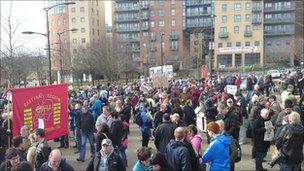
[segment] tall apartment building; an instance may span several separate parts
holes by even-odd
[[[299,59],[304,58],[304,42],[303,38],[304,36],[303,32],[304,24],[303,16],[304,6],[304,2],[301,0],[297,0],[293,1],[289,0],[264,0],[264,16],[265,54],[266,62],[271,63],[276,63],[284,61],[292,63],[294,58],[298,58]]]
[[[126,1],[116,0],[114,7],[113,34],[120,40],[128,42],[132,49],[132,58],[136,61],[143,67],[143,65],[149,66],[153,65],[170,64],[175,64],[183,59],[183,22],[182,18],[183,14],[183,1],[177,1],[173,0],[169,1],[162,0],[156,1],[141,0],[133,1]]]
[[[263,31],[262,10],[263,5],[262,1],[240,0],[233,1],[215,1],[215,30],[214,34],[215,46],[214,50],[215,64],[215,68],[227,68],[245,66],[257,64],[258,65],[263,65]]]
[[[52,71],[60,71],[61,68],[64,71],[71,71],[73,56],[74,53],[77,53],[77,48],[80,46],[84,46],[89,43],[96,42],[100,39],[106,35],[105,28],[105,10],[104,1],[93,0],[91,1],[75,1],[74,0],[75,4],[66,6],[64,5],[57,6],[50,10],[49,15],[50,34],[52,58]],[[71,2],[68,0],[46,0],[45,6],[48,7],[66,2]],[[61,59],[59,51],[61,47],[62,58]],[[72,29],[79,29],[76,31],[66,31]],[[60,41],[58,34],[62,32],[65,32],[60,35]],[[58,44],[59,41],[61,44]]]

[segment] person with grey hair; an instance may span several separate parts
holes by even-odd
[[[292,112],[292,113],[288,115],[289,124],[287,124],[281,129],[280,133],[276,142],[276,146],[279,151],[281,151],[281,153],[285,155],[285,160],[280,161],[280,170],[301,170],[301,163],[303,160],[303,154],[304,132],[304,128],[301,123],[301,119],[299,114],[296,112]]]
[[[70,165],[68,164],[64,158],[62,158],[62,154],[60,150],[59,149],[55,149],[53,150],[52,150],[49,156],[49,158],[47,162],[43,163],[40,169],[40,171],[74,171],[74,168]]]
[[[218,112],[217,119],[218,120],[222,119],[224,122],[224,129],[227,134],[231,135],[234,139],[238,140],[239,136],[239,130],[238,119],[236,115],[230,110],[228,108],[224,103],[220,103],[217,108]]]
[[[98,152],[97,153],[93,159],[92,158],[86,169],[88,171],[110,170],[117,171],[125,171],[126,169],[121,158],[120,158],[119,154],[116,153],[113,148],[112,141],[109,139],[103,139],[102,142],[102,147],[100,151]]]

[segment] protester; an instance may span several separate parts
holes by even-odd
[[[191,170],[192,166],[191,165],[191,160],[190,153],[186,146],[185,145],[184,141],[186,137],[184,128],[183,127],[179,127],[175,129],[174,134],[175,139],[171,139],[169,143],[167,144],[165,152],[165,155],[169,165],[172,169],[173,170]]]
[[[193,108],[192,100],[190,99],[188,100],[187,100],[183,109],[184,116],[183,119],[183,123],[186,125],[184,126],[188,126],[192,124],[196,124],[196,116],[195,112]]]
[[[46,140],[45,139],[45,131],[43,129],[39,128],[38,128],[35,130],[34,137],[37,142],[37,144],[35,150],[34,156],[35,165],[34,165],[36,170],[40,170],[41,165],[48,160],[49,155],[51,151],[51,150]]]
[[[151,171],[153,170],[151,164],[150,166],[151,149],[152,148],[144,147],[140,147],[137,151],[137,156],[138,160],[134,166],[132,170],[135,171]]]
[[[124,166],[123,162],[119,155],[115,152],[113,147],[112,142],[110,139],[104,139],[102,142],[102,146],[101,150],[97,153],[95,157],[93,157],[88,165],[87,169],[85,170],[90,171],[108,170],[111,171],[125,171],[126,169]]]
[[[150,159],[150,163],[153,167],[153,171],[171,171],[170,166],[169,166],[167,161],[164,155],[165,154],[159,153],[161,152],[157,152],[153,154],[152,155]]]
[[[255,158],[255,167],[257,171],[263,171],[265,170],[262,165],[264,158],[265,157],[270,146],[270,141],[264,141],[264,136],[265,132],[269,129],[274,129],[274,127],[265,127],[265,122],[270,120],[268,119],[269,115],[269,110],[267,109],[262,109],[260,115],[254,120],[252,128],[253,132],[253,149],[255,152],[253,157]]]
[[[202,156],[202,162],[207,164],[207,168],[211,171],[222,170],[230,170],[230,160],[229,149],[231,141],[231,139],[229,136],[221,135],[220,132],[220,128],[218,124],[214,122],[210,122],[209,124],[208,122],[207,129],[208,133],[211,138],[211,142],[207,149],[205,151]]]
[[[5,155],[6,157],[6,161],[1,164],[0,169],[2,171],[10,171],[12,167],[16,166],[19,162],[20,164],[20,158],[18,150],[14,148],[10,148],[6,151]]]
[[[152,134],[151,135],[152,121],[151,119],[148,115],[148,111],[147,106],[141,106],[139,110],[140,118],[142,122],[142,124],[140,126],[140,131],[142,135],[142,147],[147,147],[149,142],[150,137]]]
[[[93,116],[90,114],[87,107],[82,107],[82,112],[79,118],[78,124],[81,131],[81,142],[80,155],[78,159],[77,157],[77,161],[79,161],[84,162],[85,160],[86,148],[86,143],[88,138],[91,148],[91,156],[92,158],[95,154],[94,137],[94,126],[95,124]]]
[[[11,168],[11,171],[34,171],[34,170],[30,162],[25,161],[21,161],[21,162],[17,164]]]
[[[95,126],[96,130],[97,130],[99,129],[101,124],[104,123],[108,124],[109,128],[110,127],[110,123],[108,122],[109,118],[108,118],[110,114],[110,108],[108,106],[104,106],[103,109],[103,113],[97,118]]]
[[[25,145],[24,138],[21,136],[18,136],[14,137],[12,141],[13,145],[13,147],[17,149],[19,154],[19,156],[21,159],[21,160],[25,161],[26,159],[26,153],[27,151],[25,149]]]
[[[106,123],[102,123],[99,129],[98,130],[96,138],[96,151],[100,151],[100,150],[102,146],[101,144],[103,139],[111,139],[111,135],[108,125]]]
[[[186,128],[188,129],[187,134],[187,140],[192,143],[191,144],[197,155],[201,155],[202,153],[202,138],[198,133],[198,131],[195,125],[190,125]]]
[[[74,171],[73,167],[67,163],[66,164],[66,160],[62,158],[62,154],[60,150],[59,149],[56,149],[52,150],[49,156],[49,157],[48,161],[41,165],[40,171],[58,171],[56,170],[65,171]]]
[[[163,123],[158,126],[154,132],[154,136],[155,138],[154,143],[157,150],[164,154],[166,146],[171,139],[174,139],[174,131],[177,127],[177,126],[173,124],[170,120],[170,115],[168,114],[164,114],[163,117]]]
[[[225,128],[224,128],[226,133],[230,135],[237,140],[238,140],[239,136],[239,127],[238,123],[237,114],[231,112],[234,112],[230,110],[229,110],[227,106],[224,105],[226,104],[220,103],[217,108],[218,112],[218,117],[217,115],[218,120],[223,119],[223,120],[225,124]]]
[[[284,160],[281,160],[280,165],[280,169],[281,171],[290,170],[295,170],[293,171],[301,170],[301,163],[303,160],[303,153],[304,133],[304,129],[301,123],[301,119],[299,114],[295,112],[292,112],[288,117],[289,122],[281,131],[276,142],[276,147],[283,155],[284,153]]]

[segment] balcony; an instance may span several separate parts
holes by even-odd
[[[144,10],[149,8],[149,5],[145,4],[141,4],[141,6],[140,6],[142,10]]]
[[[293,7],[288,7],[282,6],[282,8],[277,9],[273,7],[271,8],[264,8],[264,12],[268,13],[267,12],[269,13],[272,12],[289,12],[290,10],[290,12],[295,10],[295,8]]]
[[[140,48],[132,48],[132,52],[140,52]]]
[[[146,31],[149,30],[149,26],[145,25],[142,25],[141,28],[142,31]]]
[[[265,30],[264,33],[265,36],[282,36],[293,35],[294,33],[295,32],[291,30],[289,31],[281,31],[269,30]]]
[[[155,52],[157,50],[156,47],[151,47],[150,50],[151,52]]]
[[[123,6],[121,7],[116,7],[116,12],[120,12],[133,11],[138,11],[140,9],[139,6],[134,6],[130,7],[124,6],[126,7]]]
[[[245,30],[244,35],[246,37],[252,37],[252,31],[250,30]]]
[[[257,13],[261,12],[262,11],[262,7],[258,6],[253,6],[252,8],[252,12]]]
[[[120,32],[139,32],[140,30],[140,28],[138,27],[129,27],[131,28],[127,27],[122,27],[124,28],[118,28],[117,27],[116,32],[122,33]]]
[[[257,18],[253,18],[252,20],[252,24],[255,25],[260,25],[262,22],[262,20]]]
[[[139,37],[130,37],[129,40],[129,42],[139,42],[140,41]]]
[[[142,20],[149,20],[149,19],[148,15],[141,15],[140,18]]]
[[[136,22],[140,19],[139,18],[138,16],[134,17],[118,17],[114,18],[117,19],[115,21],[119,23],[126,22]]]
[[[219,38],[228,38],[229,36],[228,37],[228,32],[220,32],[219,34]]]
[[[206,27],[211,27],[211,22],[187,22],[186,24],[186,28],[192,28],[203,27],[208,28]]]
[[[188,1],[190,0],[186,1],[185,0],[185,5],[186,7],[197,6],[210,5],[213,3],[211,1],[207,1],[205,2],[203,1],[199,2],[198,0],[194,0]]]
[[[270,19],[266,19],[264,20],[264,24],[280,24],[284,23],[285,24],[290,23],[294,23],[294,21],[295,23],[294,18],[274,18]]]
[[[171,40],[178,40],[179,36],[178,34],[171,34],[170,37]]]
[[[211,15],[212,14],[207,12],[201,13],[197,13],[191,12],[193,13],[186,13],[186,17],[188,18],[197,17],[210,17]]]

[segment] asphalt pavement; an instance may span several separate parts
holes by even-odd
[[[130,124],[129,145],[127,151],[128,161],[128,165],[127,170],[132,170],[132,168],[137,161],[136,153],[137,147],[138,149],[141,145],[141,137],[138,126],[134,123]],[[74,154],[75,149],[74,148],[62,149],[63,155],[65,159],[66,157],[67,162],[73,166],[76,171],[81,171],[86,170],[86,168],[91,158],[90,151],[90,146],[88,142],[87,145],[87,150],[85,162],[79,162],[75,159],[79,157],[79,152],[78,154]],[[255,170],[255,162],[251,157],[251,151],[252,147],[250,143],[250,142],[241,146],[242,148],[242,160],[235,165],[235,170]],[[272,168],[267,164],[270,161],[272,152],[273,152],[273,146],[272,146],[266,157],[266,162],[263,163],[264,168],[268,170],[279,170],[279,169],[278,165]],[[207,148],[208,144],[207,145],[206,137],[204,133],[200,133],[203,138],[203,151]],[[54,148],[56,148],[59,144],[52,141],[49,141],[50,145]],[[153,141],[149,141],[149,145],[155,152],[155,147]],[[73,142],[69,144],[72,146],[75,144]]]

